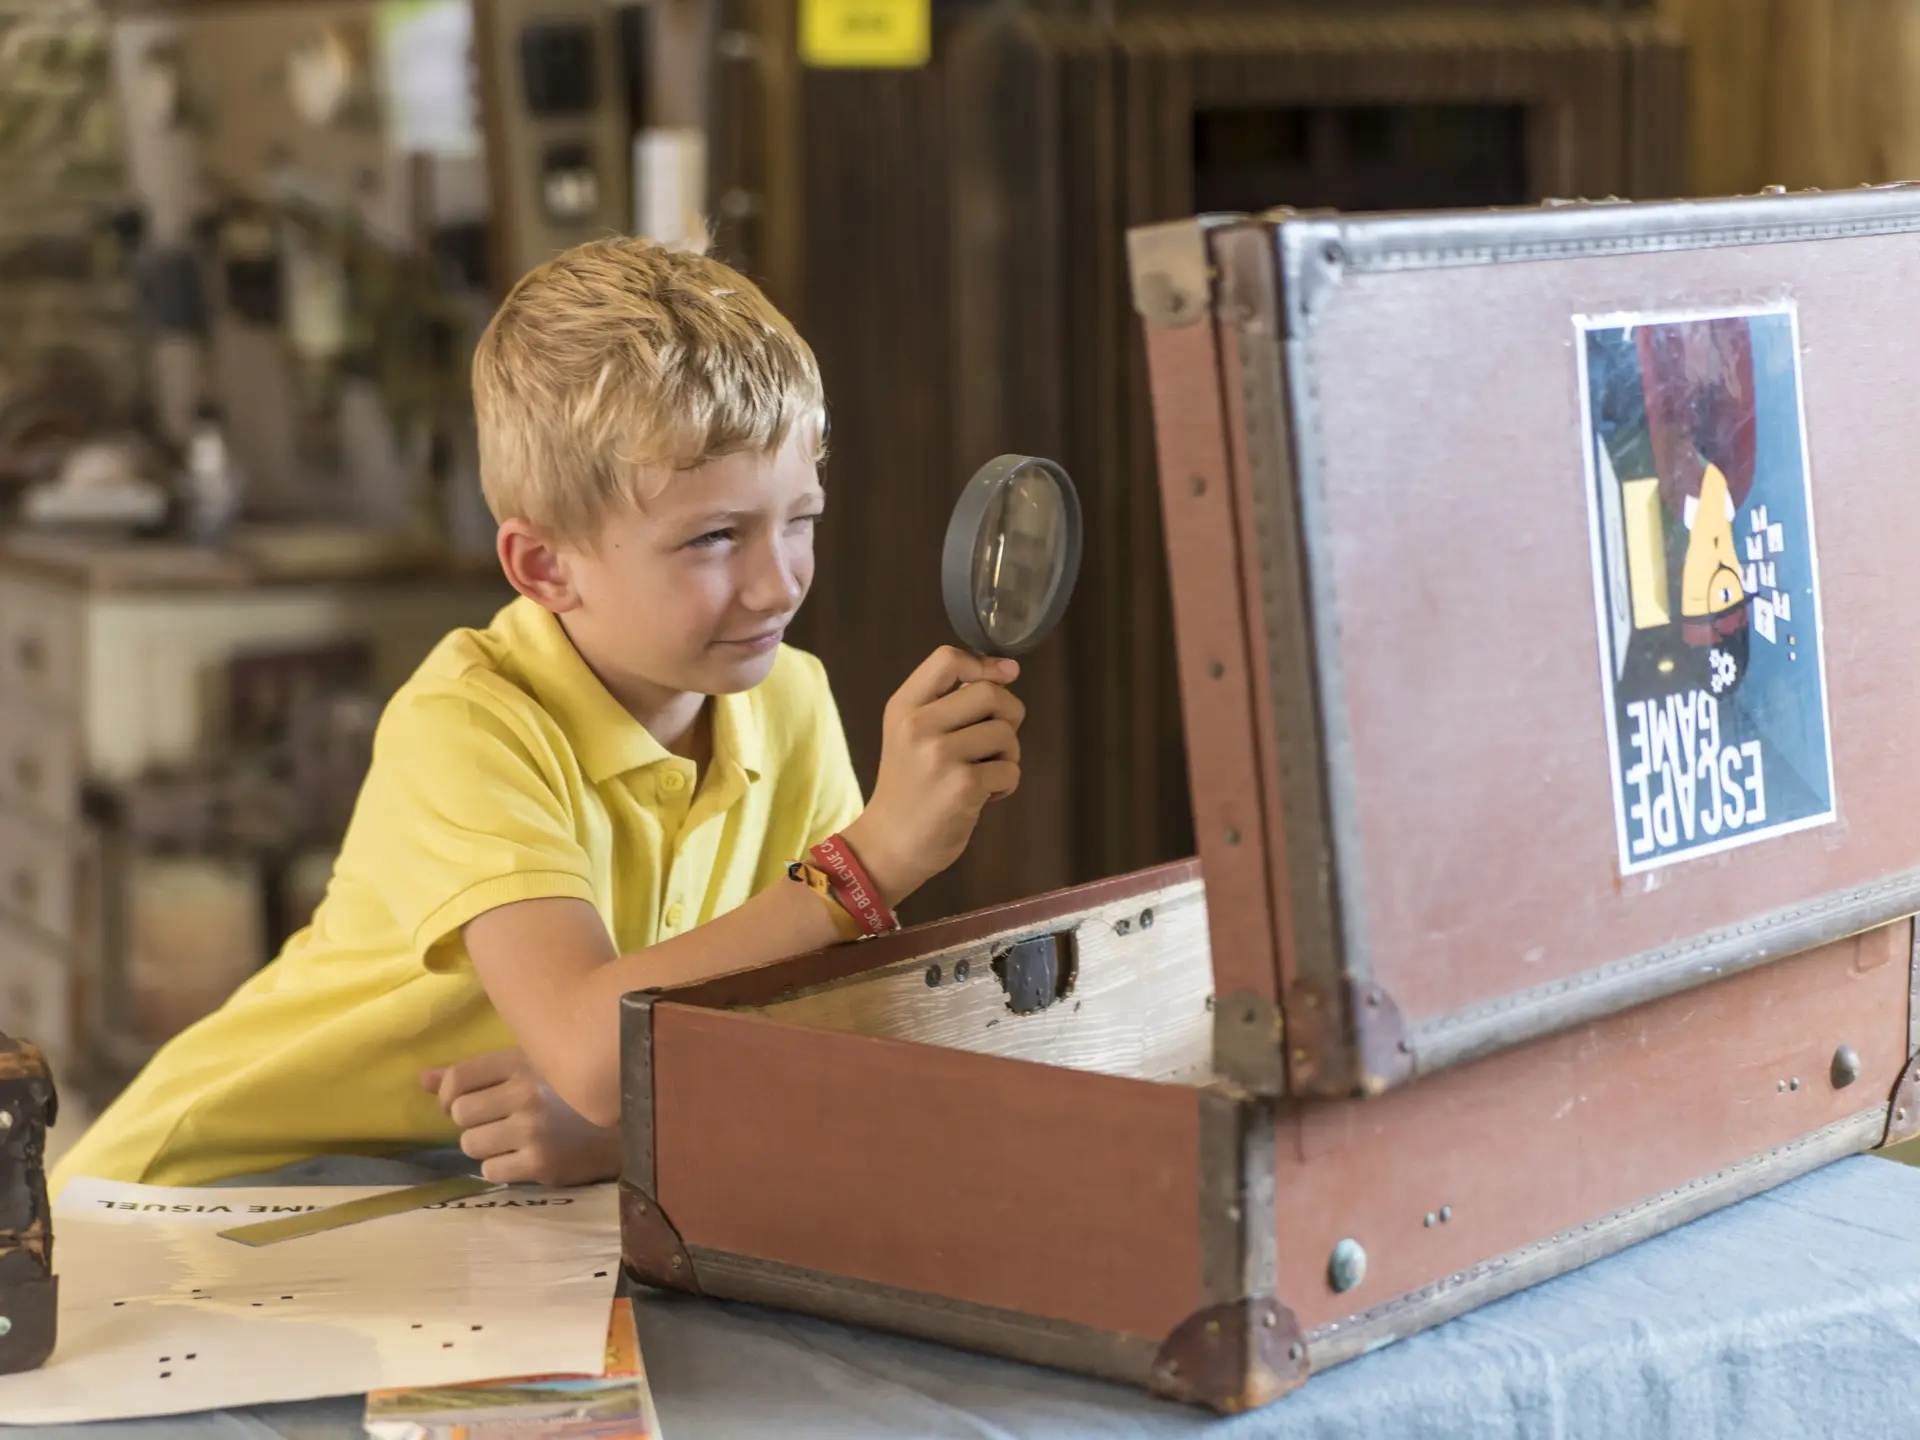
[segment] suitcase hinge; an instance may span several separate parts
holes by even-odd
[[[1890,1146],[1920,1136],[1920,1050],[1907,1060],[1890,1097],[1887,1129],[1879,1147]]]

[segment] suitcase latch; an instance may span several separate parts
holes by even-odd
[[[1008,996],[1009,1009],[1016,1015],[1032,1014],[1047,1008],[1070,992],[1078,967],[1071,933],[1043,935],[1022,941],[993,957],[991,967]]]

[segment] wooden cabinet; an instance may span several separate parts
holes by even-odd
[[[136,966],[144,992],[165,990],[165,977],[143,973],[179,946],[136,933],[155,907],[132,904],[135,864],[112,864],[112,839],[86,818],[83,798],[88,786],[128,781],[153,768],[186,764],[214,752],[223,733],[226,663],[245,652],[358,638],[369,645],[379,688],[395,688],[449,629],[486,623],[510,593],[492,576],[274,580],[220,557],[161,546],[81,546],[17,540],[0,546],[0,1030],[40,1043],[57,1070],[86,1069],[103,1058],[122,1072],[141,1057],[112,1016],[113,978]],[[252,923],[225,887],[218,910]],[[181,927],[179,894],[165,906],[170,935]]]

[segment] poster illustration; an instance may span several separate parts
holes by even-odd
[[[1817,572],[1800,383],[1797,313],[1788,305],[1707,314],[1576,317],[1594,577],[1620,868],[1624,875],[1828,822],[1835,814]]]

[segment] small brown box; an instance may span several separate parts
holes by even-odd
[[[1907,764],[1903,692],[1874,681],[1914,670],[1920,635],[1901,621],[1903,537],[1920,525],[1906,466],[1920,423],[1903,393],[1920,330],[1920,292],[1905,284],[1920,190],[1410,217],[1238,216],[1136,231],[1133,283],[1147,338],[1200,859],[625,1003],[625,1262],[643,1282],[787,1306],[1111,1377],[1226,1411],[1266,1403],[1318,1371],[1848,1154],[1920,1133],[1912,912],[1920,906],[1920,773]]]

